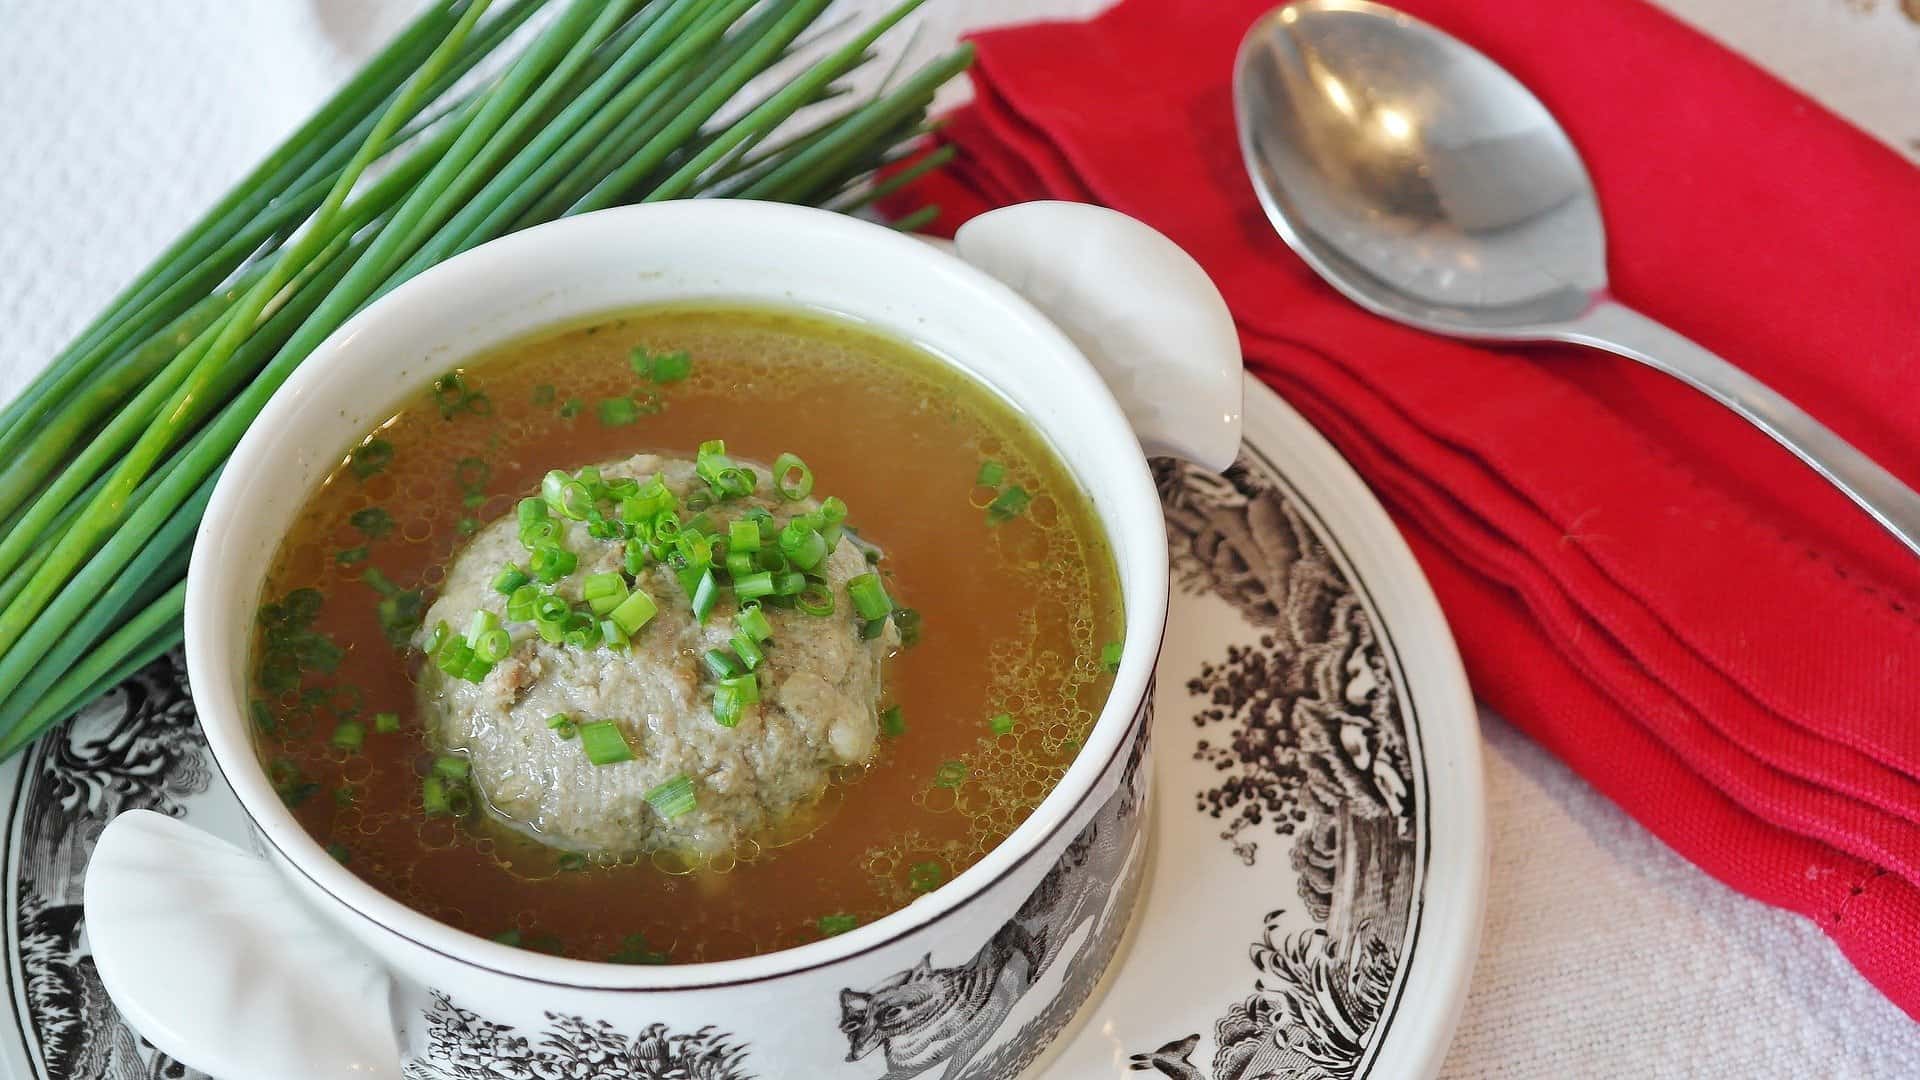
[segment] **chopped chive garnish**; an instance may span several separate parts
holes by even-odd
[[[859,918],[849,914],[834,914],[820,917],[817,921],[817,928],[822,937],[830,937],[839,935],[857,928],[860,924]]]
[[[906,729],[902,707],[898,703],[887,707],[879,713],[879,727],[882,734],[891,737],[896,737],[905,733]]]
[[[790,501],[798,501],[806,498],[811,492],[814,482],[812,472],[800,457],[791,453],[781,453],[773,465],[772,483],[775,489],[782,497]]]
[[[483,634],[474,646],[475,654],[478,658],[489,663],[495,663],[505,658],[512,651],[512,640],[508,631],[503,628],[496,627]]]
[[[424,650],[429,655],[437,654],[452,634],[451,627],[444,619],[437,623],[426,644]]]
[[[993,460],[986,460],[981,465],[975,481],[979,485],[996,488],[1005,480],[1006,470],[1003,464]]]
[[[997,735],[1003,735],[1011,733],[1014,727],[1014,721],[1009,713],[1001,712],[989,718],[988,724],[991,730]]]
[[[522,947],[522,933],[516,929],[511,929],[492,936],[490,940],[503,945],[517,948]]]
[[[774,577],[775,593],[779,596],[785,598],[794,598],[804,591],[808,581],[804,574],[798,571],[789,571],[784,573],[776,573]]]
[[[550,520],[543,519],[525,523],[519,528],[518,537],[521,544],[529,552],[551,544],[561,535],[558,524]]]
[[[750,674],[717,680],[714,701],[714,714],[716,722],[722,726],[730,728],[736,726],[748,706],[758,702],[759,696],[757,677]]]
[[[1031,495],[1016,483],[1003,488],[987,507],[987,517],[990,524],[999,524],[1012,519],[1025,511],[1031,502]]]
[[[1103,647],[1101,655],[1101,665],[1103,669],[1111,673],[1119,670],[1122,654],[1122,644],[1118,642],[1111,642]]]
[[[886,619],[875,619],[873,620],[858,620],[858,637],[864,641],[871,641],[880,638],[884,632],[886,625]]]
[[[645,797],[647,801],[661,818],[671,821],[695,809],[697,804],[695,791],[691,779],[684,774],[680,774],[649,791]]]
[[[392,531],[394,524],[392,517],[384,508],[373,506],[357,511],[349,517],[349,522],[354,528],[370,538],[379,539]]]
[[[536,586],[529,584],[523,584],[512,591],[505,607],[506,615],[509,620],[519,622],[534,621],[537,616],[537,605],[541,594]]]
[[[633,934],[624,938],[619,948],[608,956],[609,962],[633,965],[664,965],[670,962],[669,954],[664,951],[653,949],[644,934]]]
[[[950,760],[942,763],[936,771],[933,782],[936,787],[945,788],[958,788],[964,781],[968,773],[966,763],[955,760]]]
[[[730,466],[720,470],[713,479],[712,484],[719,489],[719,494],[726,498],[738,498],[753,494],[757,487],[757,476],[752,470],[736,466]]]
[[[556,400],[556,388],[550,384],[540,384],[532,390],[532,403],[538,406],[549,406]]]
[[[357,752],[362,748],[365,738],[365,726],[358,721],[348,720],[337,723],[330,738],[330,743],[333,747],[349,752]]]
[[[719,687],[729,691],[738,696],[742,704],[755,704],[760,700],[758,678],[750,673],[720,680]]]
[[[396,713],[390,712],[381,712],[375,714],[373,718],[374,729],[376,733],[387,734],[398,732],[401,726],[400,716]]]
[[[350,454],[349,469],[359,479],[367,479],[383,471],[392,459],[394,451],[393,445],[385,440],[376,438],[368,441],[355,449]]]
[[[782,529],[779,539],[780,548],[792,566],[802,571],[813,570],[824,561],[828,553],[826,541],[818,531],[809,527],[799,519],[792,520]]]
[[[617,650],[624,650],[629,648],[631,644],[631,638],[620,625],[609,618],[599,620],[603,643],[610,649]]]
[[[756,572],[757,566],[754,557],[754,553],[746,551],[728,550],[725,561],[725,567],[729,575],[735,578],[748,576]]]
[[[719,649],[708,649],[703,655],[703,661],[708,670],[716,680],[722,680],[738,676],[742,670],[740,664],[731,656]]]
[[[441,376],[434,383],[434,396],[443,419],[451,419],[464,411],[484,416],[492,412],[491,403],[484,393],[470,390],[462,373],[455,371]]]
[[[629,589],[622,575],[617,572],[604,572],[588,576],[583,582],[582,591],[583,598],[597,615],[606,615],[626,600],[629,594]]]
[[[909,887],[916,893],[927,893],[937,888],[947,880],[947,871],[942,863],[935,861],[927,861],[914,864],[909,868]]]
[[[354,805],[359,800],[361,792],[357,784],[347,783],[333,790],[333,797],[336,804],[342,807],[348,807]]]
[[[498,617],[488,609],[481,609],[474,612],[465,635],[466,644],[470,647],[476,647],[484,636],[500,626]]]
[[[729,553],[751,554],[759,551],[761,546],[761,536],[759,528],[755,522],[744,519],[737,519],[730,523],[727,536]]]
[[[704,625],[718,601],[720,594],[720,588],[712,572],[708,569],[702,571],[692,595],[692,608],[698,624]]]
[[[329,855],[342,865],[348,864],[351,858],[351,852],[345,845],[336,842],[327,845],[326,850]]]
[[[561,418],[570,419],[579,414],[584,408],[584,402],[578,398],[570,398],[558,409],[558,414]]]
[[[756,573],[735,577],[733,585],[736,596],[742,599],[753,599],[770,595],[776,590],[773,574],[765,571]]]
[[[578,872],[586,869],[589,863],[585,855],[577,852],[562,852],[558,858],[557,863],[558,869],[563,872]]]
[[[743,604],[736,618],[737,627],[758,642],[766,642],[772,635],[772,627],[762,608],[756,604]]]
[[[369,554],[368,546],[362,545],[352,548],[344,549],[336,553],[335,560],[338,565],[349,566],[365,561]]]
[[[463,537],[471,536],[479,530],[481,524],[478,519],[470,516],[464,516],[456,521],[456,532]]]
[[[639,411],[634,399],[626,397],[604,399],[598,403],[598,414],[601,425],[609,427],[625,426],[636,422]]]
[[[509,563],[497,574],[492,583],[493,589],[498,593],[511,596],[515,591],[528,584],[531,579],[527,573],[516,564]]]
[[[491,467],[484,459],[477,457],[466,457],[455,463],[455,473],[456,481],[463,491],[472,492],[483,488],[491,478]]]
[[[786,557],[779,549],[777,544],[764,547],[757,555],[757,563],[761,569],[775,574],[785,572],[791,567]]]
[[[423,808],[428,815],[443,815],[452,813],[452,805],[443,779],[436,775],[429,775],[422,780]]]
[[[828,586],[821,582],[808,582],[796,598],[797,605],[801,611],[814,616],[829,616],[835,611],[835,599]]]
[[[555,713],[546,720],[546,726],[555,731],[558,736],[563,739],[573,739],[577,733],[577,725],[567,713]]]
[[[690,374],[691,360],[689,353],[682,351],[657,356],[652,359],[651,372],[652,380],[657,383],[670,383],[683,380]]]
[[[868,572],[852,578],[847,585],[849,596],[859,617],[870,622],[878,622],[891,613],[893,605],[876,573]]]
[[[589,615],[576,612],[568,616],[563,625],[562,630],[563,641],[568,645],[584,650],[588,650],[598,647],[603,641],[599,620]]]
[[[634,757],[631,747],[615,721],[595,721],[577,725],[578,737],[589,761],[598,767],[630,760]]]
[[[466,758],[453,755],[441,755],[435,759],[432,768],[434,774],[446,779],[460,781],[466,780],[470,774],[470,764]]]
[[[555,584],[573,572],[577,565],[578,560],[575,554],[554,544],[543,544],[532,551],[529,565],[535,577],[545,584]]]
[[[676,552],[687,567],[697,569],[704,569],[712,565],[713,553],[713,542],[696,523],[689,523],[682,530],[676,541]]]
[[[742,666],[749,672],[757,670],[764,658],[764,653],[759,644],[745,633],[735,633],[731,639],[731,644]]]
[[[903,647],[910,648],[918,643],[920,635],[921,617],[916,608],[897,608],[893,614],[893,619],[900,636]]]

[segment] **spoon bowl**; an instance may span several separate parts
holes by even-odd
[[[1552,115],[1528,89],[1485,55],[1429,24],[1369,0],[1302,0],[1271,12],[1249,29],[1235,65],[1234,96],[1241,149],[1262,205],[1281,236],[1324,280],[1369,311],[1428,331],[1480,340],[1569,342],[1599,348],[1648,364],[1703,391],[1749,420],[1833,483],[1914,552],[1920,555],[1920,495],[1788,400],[1724,359],[1613,299],[1607,289],[1604,229],[1594,188],[1578,152]]]

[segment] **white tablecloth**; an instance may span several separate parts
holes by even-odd
[[[1472,995],[1444,1075],[1451,1077],[1909,1077],[1920,1075],[1920,1029],[1870,988],[1811,924],[1737,896],[1687,865],[1503,721],[1485,718],[1493,853],[1487,929]],[[136,270],[378,44],[411,5],[394,0],[0,0],[0,397],[8,396]],[[1662,0],[1665,6],[1738,49],[1920,161],[1920,0]],[[916,49],[927,52],[949,43],[962,27],[1098,9],[1102,0],[931,0]],[[877,8],[881,0],[841,0],[845,8]]]

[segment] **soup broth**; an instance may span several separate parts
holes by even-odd
[[[274,783],[302,825],[355,874],[411,908],[476,935],[581,959],[677,964],[743,957],[820,939],[892,912],[970,867],[1025,819],[1063,775],[1106,701],[1123,615],[1113,559],[1088,499],[1051,449],[1007,402],[914,347],[835,320],[759,307],[700,306],[640,310],[542,334],[475,358],[405,405],[347,457],[305,504],[268,573],[254,660],[256,745]],[[690,458],[702,441],[719,438],[733,457],[769,462],[790,451],[812,468],[816,493],[846,500],[849,528],[880,548],[887,592],[919,616],[884,669],[882,733],[868,764],[837,769],[823,795],[796,818],[709,859],[669,851],[605,860],[551,848],[501,824],[480,804],[463,813],[436,812],[422,797],[440,754],[417,703],[424,658],[409,636],[467,537],[538,491],[545,473],[652,452]],[[670,359],[683,352],[691,364],[682,379]]]

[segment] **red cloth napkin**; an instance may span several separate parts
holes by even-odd
[[[1704,397],[1629,361],[1563,347],[1499,350],[1423,335],[1366,314],[1317,281],[1271,231],[1242,172],[1232,120],[1228,73],[1241,34],[1273,0],[1130,0],[1094,22],[1030,25],[979,35],[978,97],[940,133],[959,158],[911,194],[943,205],[943,229],[989,206],[1038,197],[1098,201],[1152,223],[1190,250],[1216,277],[1237,317],[1249,365],[1336,443],[1389,505],[1441,597],[1479,694],[1695,863],[1738,890],[1813,918],[1888,997],[1920,1016],[1920,563],[1787,453]],[[1588,158],[1608,223],[1614,292],[1771,383],[1912,484],[1920,476],[1920,171],[1740,58],[1637,0],[1522,5],[1477,0],[1402,0],[1402,7],[1476,44],[1537,91]]]

